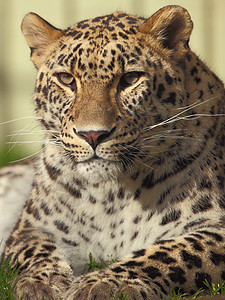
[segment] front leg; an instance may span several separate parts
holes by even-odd
[[[112,299],[112,294],[117,298],[121,292],[129,296],[129,300],[157,299],[164,298],[175,290],[181,289],[187,293],[193,293],[202,287],[205,288],[204,281],[206,280],[213,283],[218,283],[222,280],[225,280],[225,263],[223,229],[217,229],[215,234],[215,228],[208,228],[199,230],[191,234],[171,240],[161,242],[146,249],[135,252],[128,258],[120,262],[114,264],[105,270],[88,274],[77,279],[73,282],[72,286],[66,293],[65,299],[74,300],[106,300]]]
[[[24,300],[33,299],[37,300],[42,299],[58,299],[63,296],[65,292],[69,287],[74,278],[73,273],[68,263],[63,256],[63,254],[54,242],[53,236],[40,230],[32,229],[24,229],[20,231],[15,229],[8,241],[4,253],[5,257],[11,256],[13,263],[18,266],[20,278],[15,289],[15,295],[16,299],[22,299]]]

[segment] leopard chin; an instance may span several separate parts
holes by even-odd
[[[119,175],[123,172],[123,168],[122,163],[114,161],[112,161],[100,158],[92,158],[83,162],[79,162],[76,166],[76,174],[81,178],[93,181],[93,183],[99,182],[104,180],[104,181],[109,179],[116,180],[117,182]]]

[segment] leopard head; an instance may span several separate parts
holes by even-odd
[[[181,122],[169,122],[174,116],[174,109],[178,106],[183,106],[187,105],[183,65],[184,57],[189,51],[188,43],[192,28],[192,22],[187,11],[179,6],[168,6],[163,8],[148,19],[144,19],[118,12],[110,15],[80,22],[64,30],[57,29],[37,15],[33,13],[26,15],[22,23],[22,31],[31,50],[31,58],[38,71],[35,94],[36,111],[46,131],[46,140],[57,139],[57,146],[54,151],[60,155],[66,154],[72,164],[76,164],[78,169],[83,171],[106,173],[114,168],[116,173],[133,168],[139,169],[145,165],[152,166],[162,160],[167,154],[168,149],[176,151],[176,142],[172,139],[166,138],[165,133],[177,131],[182,136],[185,125]],[[54,147],[53,143],[49,143],[47,147]]]

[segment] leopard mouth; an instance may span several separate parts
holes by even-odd
[[[99,156],[96,153],[93,155],[94,156],[86,160],[79,162],[78,162],[79,164],[86,163],[98,163],[102,162],[109,163],[115,163],[119,164],[121,162],[119,161],[113,160],[111,159],[103,158]]]

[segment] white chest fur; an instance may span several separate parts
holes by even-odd
[[[138,250],[150,245],[157,240],[160,236],[164,235],[164,238],[171,238],[171,233],[180,234],[182,228],[173,223],[164,226],[160,225],[163,215],[151,209],[144,210],[140,201],[134,199],[134,195],[130,191],[126,190],[120,185],[114,183],[105,184],[93,190],[82,190],[82,198],[65,197],[62,192],[58,193],[56,192],[52,200],[52,204],[57,203],[60,213],[55,213],[53,217],[49,217],[44,229],[54,233],[57,243],[64,252],[65,257],[73,268],[75,273],[81,274],[86,266],[90,252],[97,261],[108,261],[112,259],[118,259],[129,254],[133,251]],[[118,197],[123,189],[122,196]]]

